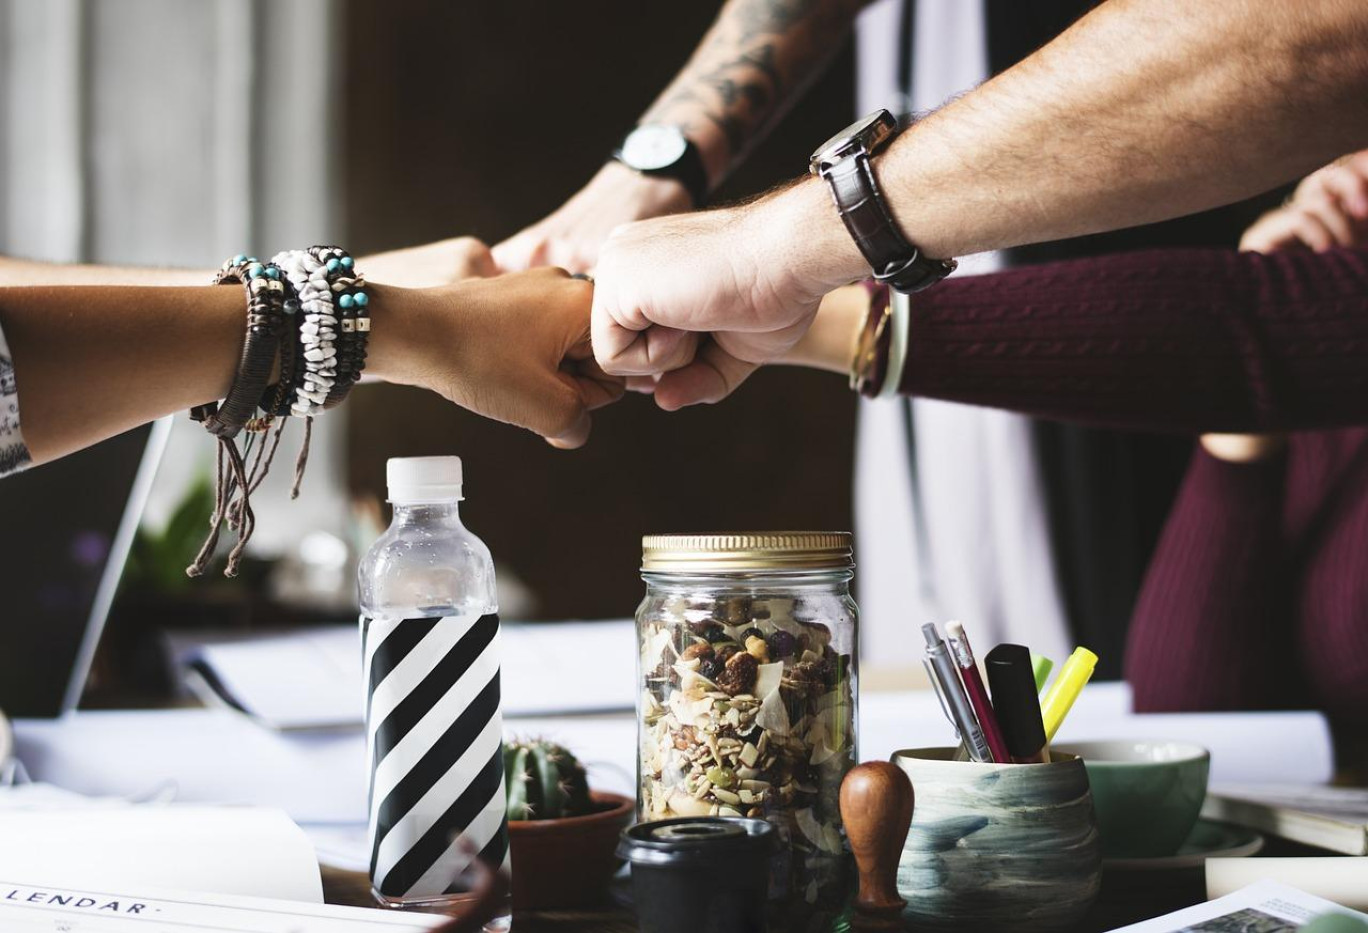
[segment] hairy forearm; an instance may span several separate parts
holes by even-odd
[[[642,122],[679,124],[701,150],[711,183],[718,184],[746,151],[777,120],[838,49],[855,16],[869,0],[729,0],[687,65],[642,117]]]
[[[1354,0],[1110,0],[1029,59],[942,109],[899,137],[876,164],[899,227],[930,256],[953,256],[1142,224],[1207,209],[1267,190],[1368,142],[1368,5]],[[821,183],[809,179],[774,200],[796,235],[835,258],[824,260],[809,250],[829,286],[848,280],[865,269],[839,241],[843,232]]]
[[[181,286],[204,285],[210,280],[211,274],[208,270],[55,263],[0,255],[0,286],[51,285],[116,285]]]

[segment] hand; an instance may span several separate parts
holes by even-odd
[[[596,264],[601,246],[613,229],[621,224],[691,209],[691,200],[683,185],[671,179],[644,177],[614,160],[603,166],[590,182],[554,213],[494,247],[493,254],[499,268],[505,271],[516,271],[543,265],[561,266],[572,272],[589,272]]]
[[[594,363],[589,342],[590,282],[572,279],[561,269],[542,269],[487,279],[473,278],[450,286],[416,291],[381,287],[375,290],[370,371],[388,381],[427,387],[460,406],[493,419],[528,428],[562,449],[578,447],[587,440],[591,422],[589,412],[617,399],[623,394],[622,381],[605,375]]]
[[[459,237],[417,246],[378,253],[359,258],[356,264],[368,281],[410,288],[425,288],[451,284],[468,278],[494,276],[498,271],[490,249],[478,239],[471,237]]]
[[[1306,177],[1299,185],[1287,204],[1264,215],[1247,230],[1241,240],[1240,249],[1262,252],[1271,252],[1288,248],[1304,248],[1319,252],[1336,247],[1349,247],[1368,241],[1368,149],[1343,158]]]
[[[807,329],[824,294],[859,275],[865,265],[821,187],[804,183],[746,206],[634,223],[616,230],[605,245],[597,267],[593,309],[594,354],[605,371],[633,377],[633,388],[651,389],[652,377],[657,404],[667,410],[724,399],[760,364],[778,358],[795,345]]]

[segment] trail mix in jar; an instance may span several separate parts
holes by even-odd
[[[850,868],[838,808],[839,783],[856,760],[850,639],[841,652],[833,641],[831,623],[850,631],[849,618],[823,619],[811,617],[822,603],[796,603],[793,597],[759,595],[712,598],[669,597],[644,614],[638,626],[644,687],[641,699],[640,799],[643,819],[707,815],[758,817],[775,823],[788,846],[778,879],[784,916],[774,919],[776,930],[830,930],[849,899]]]

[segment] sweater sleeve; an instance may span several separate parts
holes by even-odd
[[[1136,712],[1159,712],[1296,707],[1308,700],[1294,662],[1290,559],[1284,539],[1282,520],[1287,459],[1284,455],[1248,464],[1229,463],[1214,458],[1198,447],[1151,561],[1133,613],[1125,656],[1126,679],[1132,684]]]
[[[1019,268],[991,275],[952,279],[913,298],[909,350],[900,390],[907,394],[1008,409],[1040,417],[1112,427],[1177,432],[1245,432],[1338,427],[1368,422],[1368,248],[1321,253],[1286,252],[1270,255],[1218,250],[1156,250]]]

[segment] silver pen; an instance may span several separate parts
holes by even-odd
[[[977,762],[994,762],[984,735],[961,683],[955,662],[934,623],[926,623],[922,628],[927,645],[925,663],[948,716],[965,744],[971,759]]]

